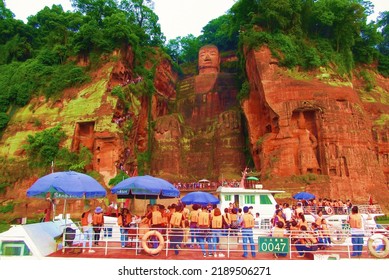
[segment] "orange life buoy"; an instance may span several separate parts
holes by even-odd
[[[161,233],[156,230],[151,230],[153,231],[149,231],[143,235],[142,240],[142,246],[145,252],[151,255],[153,255],[157,254],[163,249],[165,241]],[[147,242],[149,237],[152,237],[150,236],[155,236],[158,238],[159,242],[159,246],[156,248],[149,248]]]

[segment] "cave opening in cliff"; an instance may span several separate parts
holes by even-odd
[[[75,130],[73,138],[72,149],[73,152],[79,152],[82,146],[88,148],[91,152],[93,151],[94,139],[94,132],[95,122],[93,121],[89,121],[85,122],[80,122],[76,123]]]

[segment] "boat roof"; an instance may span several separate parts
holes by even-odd
[[[56,238],[62,235],[65,226],[70,226],[74,223],[68,219],[67,220],[64,219],[47,222],[44,222],[31,224],[19,225],[14,225],[7,231],[0,233],[0,243],[6,241],[24,241],[30,250],[33,257],[43,257],[48,255],[56,251]]]
[[[278,190],[270,190],[259,188],[249,188],[251,189],[245,188],[227,187],[223,187],[221,186],[217,188],[216,193],[235,194],[272,194],[283,193],[286,191]]]

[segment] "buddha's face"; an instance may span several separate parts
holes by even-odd
[[[218,49],[214,46],[205,46],[200,49],[198,57],[198,61],[199,73],[215,73],[219,72],[220,58]]]

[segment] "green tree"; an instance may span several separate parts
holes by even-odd
[[[353,53],[356,63],[366,63],[370,64],[371,63],[378,58],[379,54],[377,47],[383,39],[381,34],[377,31],[377,25],[373,22],[367,24],[363,24],[361,27],[361,31],[360,36],[355,38],[355,43],[353,47]]]
[[[5,5],[4,0],[1,0],[0,3],[0,20],[6,19],[10,19],[14,18],[14,15],[11,10],[7,9]]]
[[[100,27],[102,25],[103,21],[106,17],[110,16],[117,11],[117,7],[116,0],[71,0],[72,7],[76,10],[87,16],[92,20],[96,21]]]
[[[291,28],[292,23],[296,24],[295,28],[299,28],[300,20],[296,18],[296,13],[300,15],[300,11],[298,10],[294,14],[290,0],[280,0],[276,1],[268,0],[259,0],[258,11],[255,23],[260,25],[266,28],[266,30],[273,32],[281,30],[285,31]],[[295,0],[294,3],[299,3],[299,0]]]
[[[162,46],[166,39],[163,35],[161,31],[160,24],[158,23],[159,17],[153,12],[154,6],[154,2],[150,0],[121,0],[119,6],[122,10],[126,12],[128,16],[129,22],[134,24],[137,28],[135,30],[135,34],[140,38],[139,42],[143,45]]]
[[[380,52],[384,55],[389,56],[389,11],[385,11],[385,12],[380,13],[378,19],[378,27],[381,31],[381,34],[383,38],[382,42],[378,45],[378,48]]]
[[[80,153],[71,152],[66,148],[61,148],[56,156],[55,165],[59,170],[71,170],[79,172],[85,172],[85,170],[86,166],[90,165],[92,161],[93,155],[91,151],[87,148],[82,146],[79,152]]]
[[[378,24],[383,39],[382,41],[378,46],[378,48],[380,52],[378,63],[378,69],[381,74],[387,77],[389,77],[389,13],[387,10],[386,12],[380,13],[378,20]]]
[[[3,113],[5,112],[0,112],[0,131],[6,127],[10,119],[8,115],[9,114]]]
[[[228,14],[219,17],[210,21],[207,25],[203,27],[202,31],[202,35],[198,36],[201,42],[201,45],[212,44],[216,45],[220,51],[232,50],[236,48],[238,44],[239,32],[238,28],[231,24],[232,19],[232,15]]]
[[[26,139],[27,143],[24,147],[25,151],[26,150],[29,161],[30,166],[35,167],[46,167],[50,166],[53,161],[55,161],[60,147],[60,143],[67,137],[59,125],[55,126],[55,127],[39,132],[34,135],[28,135]]]

